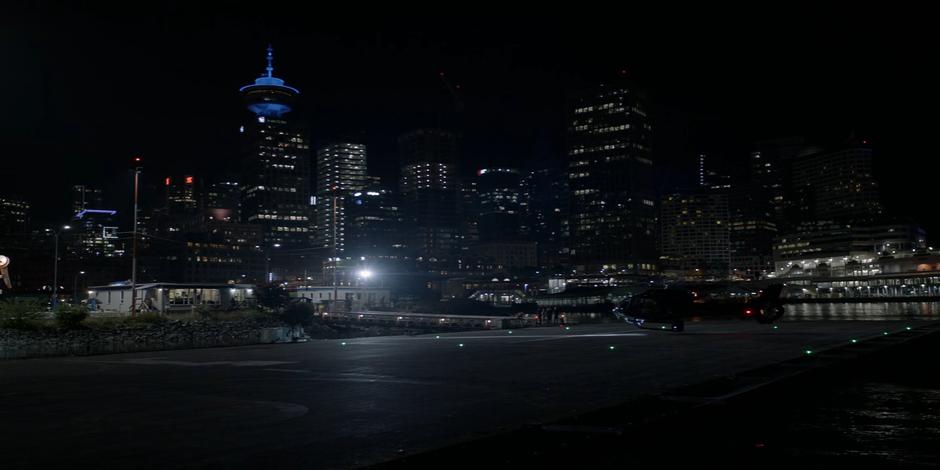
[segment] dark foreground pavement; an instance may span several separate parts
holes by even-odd
[[[781,322],[779,328],[742,321],[712,321],[687,324],[687,332],[679,334],[611,325],[540,328],[400,337],[322,340],[298,344],[0,362],[0,451],[7,469],[61,464],[131,467],[292,467],[341,468],[370,464],[537,422],[551,421],[620,403],[638,396],[740,372],[868,337],[919,325],[915,322]],[[479,452],[498,451],[488,446]]]

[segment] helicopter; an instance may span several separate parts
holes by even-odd
[[[653,324],[661,324],[660,328],[676,332],[684,331],[685,320],[693,315],[695,295],[692,291],[678,288],[655,288],[631,297],[617,305],[613,310],[613,314],[617,318],[641,328],[649,327]],[[784,288],[783,284],[771,284],[761,291],[759,296],[742,304],[732,304],[721,306],[718,314],[753,319],[762,324],[770,324],[782,317],[784,309],[781,297]]]

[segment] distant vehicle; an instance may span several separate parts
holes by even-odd
[[[651,289],[634,296],[615,307],[612,312],[618,318],[642,328],[654,324],[668,325],[669,330],[679,332],[684,331],[684,320],[692,315],[693,303],[695,297],[693,293],[684,289],[667,289]],[[773,284],[764,289],[758,297],[741,305],[728,305],[723,308],[723,313],[754,319],[760,323],[767,324],[779,319],[785,312],[780,298],[784,286],[780,284]]]

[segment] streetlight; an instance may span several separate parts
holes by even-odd
[[[52,288],[51,308],[55,311],[58,301],[57,295],[58,273],[58,246],[59,232],[63,230],[71,230],[71,225],[63,225],[60,230],[46,229],[47,232],[52,232],[54,236],[54,278]]]
[[[358,272],[357,281],[357,288],[359,285],[359,280],[366,280],[366,281],[373,277],[374,273],[370,270],[367,268],[359,270]]]
[[[270,263],[272,259],[272,249],[276,249],[281,247],[281,243],[275,243],[271,245],[271,248],[262,249],[262,253],[264,257],[265,261],[265,266],[264,271],[263,278],[269,283],[273,282],[273,272]],[[255,247],[260,249],[259,245]]]
[[[80,271],[74,276],[73,283],[73,303],[77,305],[78,303],[78,296],[77,291],[78,293],[77,284],[77,280],[80,275],[86,275],[85,271]]]
[[[139,177],[142,170],[142,158],[138,156],[133,158],[134,168],[134,191],[133,236],[132,270],[131,285],[131,304],[130,313],[132,317],[135,316],[137,307],[136,303],[137,297],[136,287],[137,269],[138,210]]]

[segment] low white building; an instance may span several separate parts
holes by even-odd
[[[196,283],[148,283],[136,285],[138,312],[182,312],[191,311],[198,306],[226,309],[243,305],[251,305],[255,303],[254,285],[245,284]],[[111,285],[90,287],[88,293],[88,305],[92,311],[129,313],[132,299],[131,285],[124,283]]]
[[[369,287],[337,286],[335,290],[337,299],[346,302],[346,307],[352,310],[366,310],[374,308],[386,308],[391,306],[390,297],[390,289],[386,288]],[[307,286],[297,288],[289,293],[291,298],[303,299],[316,304],[330,303],[334,298],[334,286]]]

